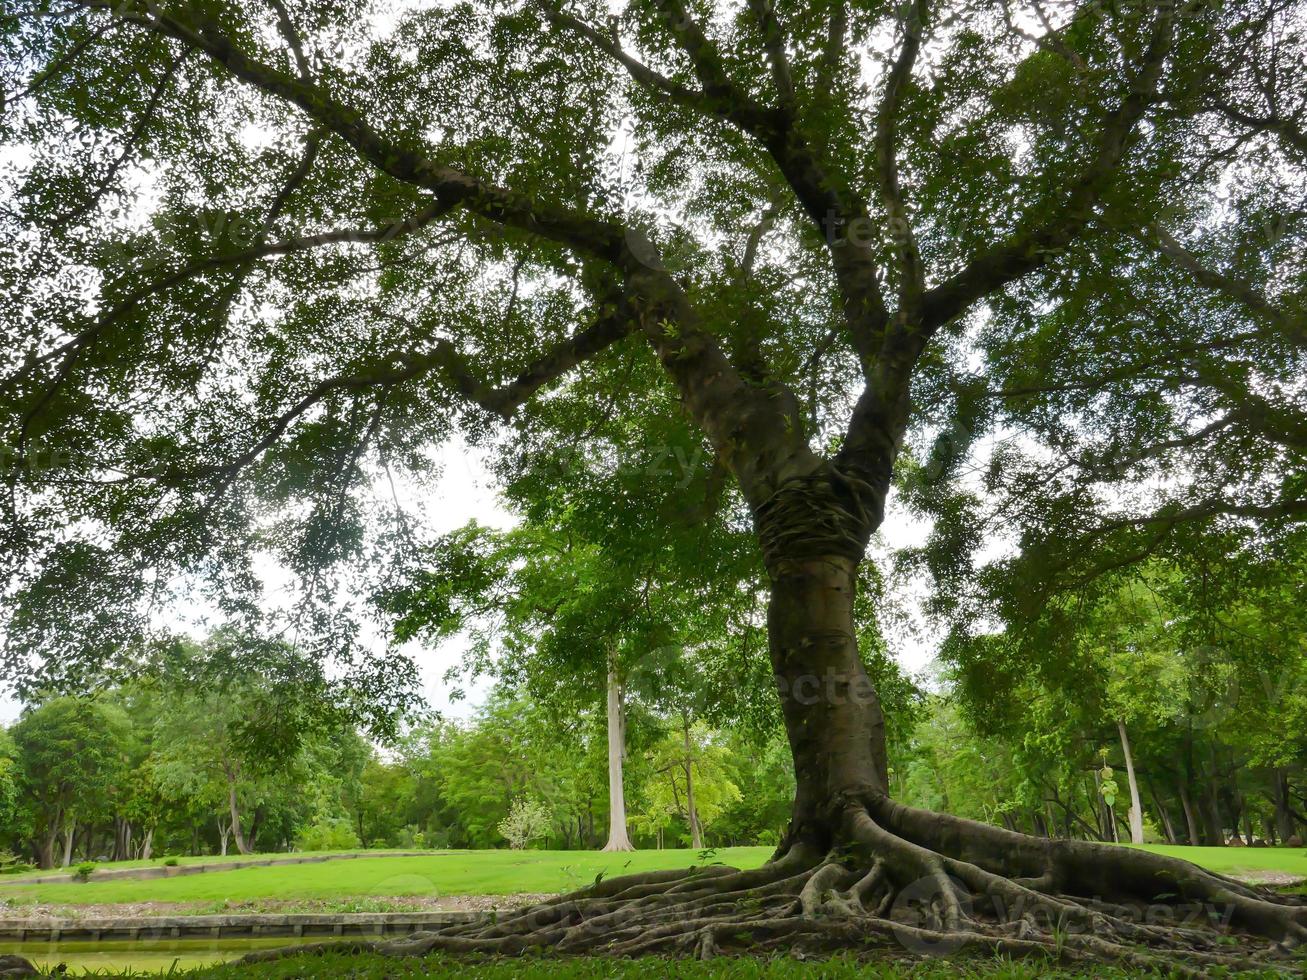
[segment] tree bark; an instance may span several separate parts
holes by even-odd
[[[1158,792],[1154,781],[1148,778],[1147,782],[1149,790],[1159,814],[1166,842],[1173,845],[1178,842],[1171,816],[1167,806]]]
[[[858,561],[839,555],[770,561],[771,593],[768,612],[769,651],[781,701],[786,732],[794,760],[797,786],[790,829],[783,850],[801,843],[823,851],[832,846],[838,811],[844,800],[887,792],[884,723],[879,700],[859,655],[853,613]]]
[[[1200,811],[1204,826],[1205,843],[1211,846],[1223,846],[1226,842],[1224,835],[1223,821],[1221,817],[1216,787],[1209,782],[1204,788],[1201,804]]]
[[[74,817],[69,816],[65,822],[64,831],[64,849],[62,859],[62,867],[67,867],[71,864],[74,841],[76,830],[76,821]]]
[[[623,769],[625,749],[625,736],[621,682],[611,662],[607,675],[607,733],[609,800],[609,833],[607,842],[602,850],[606,852],[622,852],[635,850],[628,835],[624,795],[624,778]]]
[[[1143,834],[1142,807],[1130,744],[1124,721],[1118,719],[1118,729],[1125,761],[1131,804],[1128,815],[1131,843],[1140,844],[1144,843]]]

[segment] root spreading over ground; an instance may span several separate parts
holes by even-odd
[[[1116,846],[1035,838],[952,817],[901,806],[883,797],[844,801],[833,819],[835,845],[815,846],[798,831],[772,862],[754,871],[710,866],[600,880],[586,889],[486,921],[451,926],[392,941],[330,943],[250,954],[253,961],[314,951],[368,950],[404,957],[435,951],[513,955],[530,951],[627,956],[658,953],[706,958],[725,953],[769,954],[800,951],[811,955],[864,950],[873,955],[940,956],[964,951],[1041,958],[1066,965],[1094,961],[1201,976],[1215,968],[1299,971],[1307,933],[1307,899],[1245,884],[1176,859]]]

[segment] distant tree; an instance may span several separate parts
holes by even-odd
[[[0,841],[13,847],[13,837],[19,832],[20,768],[17,746],[8,730],[0,727],[0,827],[6,828],[0,834]]]
[[[62,833],[64,844],[60,865],[70,865],[79,825],[89,825],[109,812],[112,796],[121,787],[126,776],[126,743],[128,720],[119,707],[94,699],[57,697],[27,709],[10,731],[17,750],[22,792],[33,813],[34,851],[42,869],[56,866],[56,841]]]

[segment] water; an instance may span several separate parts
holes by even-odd
[[[240,957],[249,951],[317,941],[322,938],[267,937],[261,938],[137,940],[0,942],[0,954],[16,954],[31,960],[39,969],[49,970],[63,963],[71,974],[127,972],[146,972],[165,973],[172,969],[189,969],[206,966]]]

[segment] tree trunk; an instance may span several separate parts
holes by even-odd
[[[1185,780],[1182,777],[1178,783],[1178,794],[1186,822],[1188,835],[1190,844],[1196,846],[1201,843],[1199,829],[1194,809]]]
[[[878,697],[859,656],[853,613],[857,561],[834,555],[809,559],[777,560],[770,563],[771,593],[768,611],[769,652],[781,700],[785,727],[794,762],[797,784],[790,828],[783,849],[801,843],[824,852],[831,846],[842,800],[885,794],[887,787],[884,723]]]
[[[684,746],[686,754],[684,768],[687,784],[686,802],[688,819],[691,836],[691,847],[697,850],[701,850],[705,847],[695,799],[692,768],[693,764],[692,744],[688,719],[684,719],[683,733],[684,737]]]
[[[1204,826],[1205,843],[1211,846],[1223,846],[1226,842],[1224,836],[1223,821],[1220,812],[1219,803],[1215,786],[1210,783],[1204,787],[1200,813]]]
[[[142,841],[140,859],[146,861],[150,860],[152,853],[152,849],[154,829],[152,826],[146,832]]]
[[[76,821],[74,817],[69,816],[65,822],[64,831],[64,848],[61,867],[67,867],[71,864],[76,828]]]
[[[252,853],[246,842],[241,825],[241,819],[238,807],[237,786],[235,777],[229,773],[228,778],[230,819],[231,823],[230,830],[239,853],[245,855]]]
[[[1170,812],[1158,792],[1155,783],[1149,778],[1147,784],[1160,818],[1166,842],[1173,845],[1178,843]]]
[[[1140,844],[1144,842],[1143,833],[1142,808],[1136,775],[1127,731],[1123,721],[1118,719],[1118,729],[1126,766],[1131,805],[1128,814],[1131,843]]]
[[[1272,774],[1274,809],[1274,824],[1277,838],[1282,843],[1295,835],[1295,824],[1289,801],[1288,776],[1286,771],[1282,768],[1276,768]]]
[[[256,806],[249,833],[247,839],[247,844],[251,854],[257,850],[257,841],[258,835],[263,825],[266,815],[266,806],[261,804]]]
[[[609,805],[609,833],[607,842],[602,850],[606,852],[618,852],[635,850],[628,836],[624,795],[623,766],[625,747],[625,737],[621,685],[617,674],[611,664],[607,675],[607,730]]]

